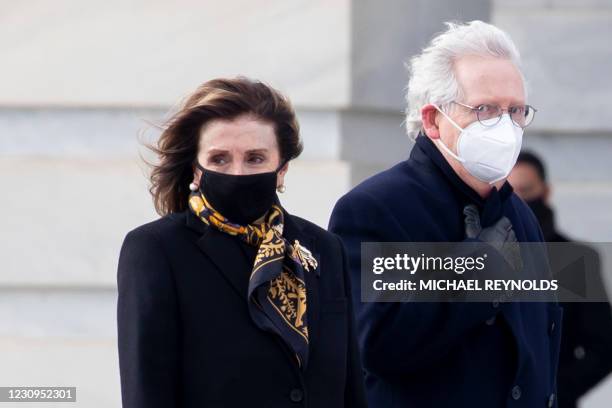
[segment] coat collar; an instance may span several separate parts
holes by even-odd
[[[207,225],[188,209],[181,213],[187,228],[196,232],[199,236],[196,242],[197,246],[205,253],[243,299],[246,299],[248,288],[248,280],[241,271],[249,271],[252,266],[246,263],[246,258],[241,252],[241,248],[236,242],[237,238]],[[318,272],[321,267],[314,238],[303,229],[292,215],[283,208],[284,218],[284,237],[291,243],[298,241],[312,252],[319,262]],[[307,276],[312,275],[306,271]]]
[[[297,240],[313,252],[315,241],[311,235],[304,231],[303,227],[297,223],[295,217],[290,214],[283,208],[284,220],[284,235],[287,240],[292,243]],[[214,228],[211,228],[203,222],[194,214],[188,209],[176,214],[177,218],[182,218],[186,226],[199,234],[207,235],[212,230],[220,232]],[[221,233],[225,235],[229,234]]]
[[[504,204],[513,193],[513,189],[507,179],[499,190],[494,186],[487,197],[483,198],[460,178],[453,169],[442,154],[429,137],[421,133],[416,139],[414,148],[411,150],[410,158],[420,163],[432,166],[438,169],[446,180],[452,187],[462,197],[462,201],[466,204],[472,203],[477,205],[481,214],[481,222],[484,227],[491,225],[499,219],[503,214],[503,208]]]

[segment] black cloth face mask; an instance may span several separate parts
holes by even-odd
[[[252,223],[265,214],[278,199],[276,192],[278,171],[285,165],[284,161],[275,171],[245,175],[234,175],[217,172],[203,168],[199,163],[195,164],[202,172],[200,180],[200,189],[212,207],[231,222],[243,225]]]

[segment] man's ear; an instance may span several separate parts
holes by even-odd
[[[440,135],[437,121],[438,119],[438,111],[433,104],[428,104],[423,106],[421,110],[421,118],[425,134],[431,139],[439,139]]]

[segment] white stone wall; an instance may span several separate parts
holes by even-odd
[[[111,106],[164,106],[174,104],[178,98],[208,78],[243,74],[264,79],[287,91],[298,105],[316,106],[344,106],[348,102],[350,1],[346,0],[253,1],[239,0],[216,2],[181,0],[170,2],[158,0],[109,0],[94,3],[75,0],[41,1],[28,0],[20,2],[2,1],[2,23],[0,27],[0,47],[3,51],[3,73],[0,77],[0,104],[34,105]]]

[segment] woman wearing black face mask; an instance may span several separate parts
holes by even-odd
[[[118,267],[118,340],[123,407],[317,407],[365,407],[361,368],[357,351],[344,250],[338,238],[315,225],[284,211],[276,192],[282,192],[289,161],[298,156],[302,149],[297,121],[289,102],[273,89],[260,82],[241,78],[212,80],[199,87],[168,122],[155,148],[160,162],[152,168],[151,189],[157,211],[164,217],[128,232],[122,247]]]

